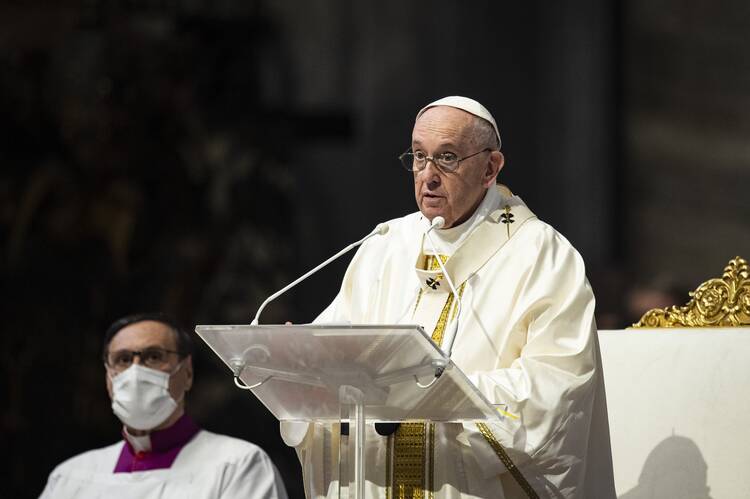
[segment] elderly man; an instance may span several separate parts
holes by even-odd
[[[251,443],[201,430],[185,412],[185,395],[191,388],[193,377],[191,338],[172,321],[161,314],[138,314],[115,321],[105,333],[103,358],[106,371],[106,384],[112,403],[113,412],[123,423],[123,441],[73,457],[59,465],[51,474],[41,498],[140,498],[286,498],[285,488],[274,466],[264,451]]]
[[[499,132],[493,116],[479,102],[463,97],[448,97],[429,104],[417,114],[410,149],[399,158],[413,175],[418,212],[389,222],[388,234],[368,240],[352,259],[339,294],[316,322],[386,323],[420,323],[438,345],[448,336],[456,337],[451,357],[489,401],[499,406],[502,418],[490,423],[460,424],[402,423],[392,435],[381,435],[383,428],[367,428],[367,497],[448,498],[490,498],[551,497],[607,499],[614,496],[606,410],[594,318],[594,300],[581,257],[562,235],[536,217],[517,196],[495,182],[504,163]],[[308,497],[332,496],[336,454],[330,450],[339,430],[321,424],[303,425],[287,423],[281,425],[283,440],[296,448],[303,465]],[[457,296],[462,306],[453,306]]]

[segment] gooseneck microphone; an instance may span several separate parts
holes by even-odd
[[[374,230],[358,241],[347,246],[337,253],[306,273],[289,284],[268,297],[261,305],[256,313],[251,325],[258,325],[259,321],[259,317],[264,308],[271,302],[290,289],[306,279],[320,270],[346,253],[359,246],[372,237],[379,235],[385,235],[389,229],[388,223],[381,223],[376,226]]]
[[[459,294],[439,255],[435,244],[430,234],[433,230],[442,228],[445,224],[445,219],[441,216],[435,216],[432,221],[430,228],[426,231],[426,235],[439,266],[453,294],[454,298],[449,317],[453,316],[453,320],[450,322],[450,326],[444,338],[442,349],[445,355],[450,358],[453,345],[457,332],[461,310],[461,299]]]

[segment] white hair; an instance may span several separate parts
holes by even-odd
[[[495,130],[491,123],[484,119],[473,115],[473,123],[471,132],[472,138],[479,147],[485,148],[498,149],[499,147],[497,135]]]

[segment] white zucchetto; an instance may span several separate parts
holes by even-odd
[[[467,97],[459,96],[448,96],[435,101],[422,108],[417,115],[415,121],[429,108],[440,106],[448,106],[460,109],[489,122],[495,131],[498,141],[498,150],[502,145],[499,130],[495,120],[489,111],[479,102]]]

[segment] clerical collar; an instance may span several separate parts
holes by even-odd
[[[130,445],[136,453],[141,452],[147,452],[151,450],[151,439],[150,434],[140,436],[136,435],[133,435],[128,432],[127,427],[123,427],[122,433],[123,437]]]
[[[141,471],[170,468],[182,447],[188,443],[201,430],[186,413],[171,426],[162,430],[154,431],[142,437],[130,435],[124,427],[123,436],[125,441],[113,473]]]
[[[489,214],[499,206],[500,202],[500,194],[496,188],[490,187],[487,191],[482,201],[470,218],[461,224],[451,228],[435,230],[431,233],[438,253],[447,256],[453,255],[473,231],[485,218]],[[433,250],[429,244],[425,244],[423,250],[425,254],[434,254]],[[425,218],[426,227],[429,227],[429,221]]]

